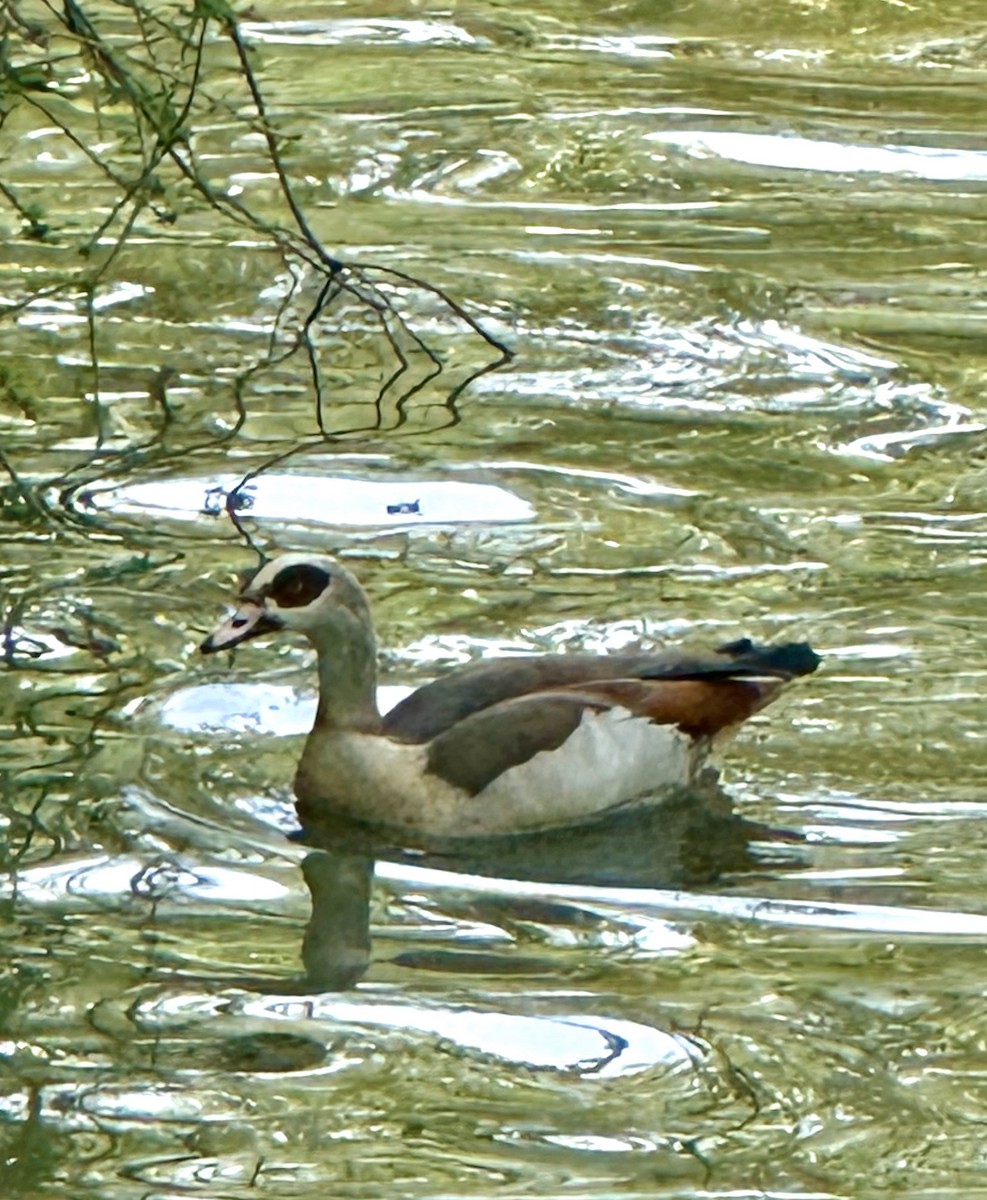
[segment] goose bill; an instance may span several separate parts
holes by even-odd
[[[281,622],[264,609],[261,605],[251,602],[243,602],[231,617],[218,627],[200,646],[201,653],[207,654],[233,648],[243,642],[266,633],[273,632],[281,628]]]

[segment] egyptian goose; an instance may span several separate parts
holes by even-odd
[[[219,652],[266,633],[284,630],[304,634],[317,650],[320,691],[317,713],[296,773],[295,788],[301,822],[331,813],[425,837],[488,836],[578,823],[627,802],[697,780],[715,736],[736,726],[770,702],[789,679],[814,672],[820,660],[806,642],[759,647],[744,639],[698,655],[680,650],[614,655],[553,654],[487,660],[461,668],[417,690],[382,717],[376,701],[376,644],[367,597],[351,573],[331,557],[296,553],[279,556],[260,568],[243,591],[236,612],[201,644],[203,654]]]

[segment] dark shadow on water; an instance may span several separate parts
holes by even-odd
[[[754,843],[797,843],[795,835],[746,820],[735,813],[729,796],[713,778],[697,788],[668,795],[661,803],[623,808],[591,823],[519,835],[474,839],[440,839],[410,848],[394,834],[333,816],[305,825],[297,839],[314,848],[303,863],[303,873],[312,897],[312,913],[303,942],[304,980],[291,984],[298,991],[339,991],[354,986],[371,961],[369,910],[375,862],[382,860],[493,878],[613,887],[674,888],[704,885],[725,875],[760,869]]]
[[[501,878],[603,886],[663,888],[705,884],[727,873],[754,869],[759,865],[751,850],[752,842],[770,840],[791,841],[793,836],[738,817],[728,794],[714,780],[695,788],[671,793],[658,804],[627,806],[587,823],[522,834],[475,838],[444,838],[419,842],[409,850],[408,841],[385,830],[331,815],[304,825],[297,839],[304,844],[343,855],[355,855]]]

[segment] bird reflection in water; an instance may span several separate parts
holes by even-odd
[[[631,805],[590,823],[516,835],[470,839],[433,839],[411,849],[384,830],[328,814],[298,831],[297,840],[313,848],[303,861],[303,875],[311,895],[312,910],[301,947],[305,976],[292,984],[297,991],[343,991],[355,985],[371,962],[370,903],[375,864],[380,860],[438,869],[460,875],[594,887],[678,888],[705,885],[725,875],[760,869],[757,845],[787,846],[786,866],[797,866],[796,835],[736,815],[730,798],[711,771],[698,786],[662,797],[660,803]],[[402,952],[399,966],[438,966],[436,952]],[[441,966],[449,971],[459,962],[475,965],[476,952],[441,951]],[[545,899],[547,908],[574,907],[573,903]],[[772,852],[772,866],[777,867],[777,849]],[[507,965],[498,955],[498,970]]]

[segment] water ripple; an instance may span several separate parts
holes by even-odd
[[[596,912],[613,915],[616,909],[625,915],[676,914],[688,918],[711,915],[771,924],[817,928],[843,932],[863,932],[881,935],[913,935],[926,938],[987,939],[987,915],[952,911],[878,905],[831,903],[626,888],[598,888],[575,885],[504,881],[481,876],[455,875],[426,868],[380,864],[379,876],[405,887],[409,883],[438,890],[466,888],[481,894],[520,897],[550,897],[575,903]]]
[[[645,135],[649,141],[680,149],[697,158],[723,158],[750,165],[812,172],[894,174],[938,181],[987,181],[987,152],[980,150],[956,150],[914,145],[890,146],[853,145],[790,135],[778,135],[725,131],[683,131],[665,130]]]
[[[269,44],[335,46],[354,43],[379,48],[398,45],[406,46],[445,45],[467,48],[477,46],[477,40],[462,27],[435,21],[370,18],[340,18],[317,20],[289,20],[240,23],[239,29],[246,40]]]
[[[421,1004],[398,1004],[369,1000],[353,1001],[324,998],[302,1000],[296,1005],[281,1000],[245,1004],[243,1010],[247,1015],[270,1016],[273,1012],[292,1020],[302,1016],[311,1020],[432,1035],[462,1048],[528,1066],[576,1072],[584,1076],[605,1079],[635,1074],[657,1065],[668,1067],[690,1066],[693,1054],[674,1036],[630,1020],[574,1013],[545,1016],[529,1016],[473,1009],[433,1008]]]

